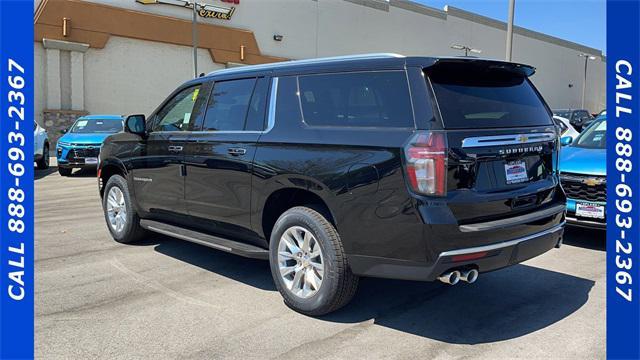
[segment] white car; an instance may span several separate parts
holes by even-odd
[[[561,132],[561,137],[571,137],[573,141],[574,139],[575,141],[576,137],[580,135],[580,134],[571,124],[569,120],[563,117],[558,116],[554,115],[553,118],[555,124],[560,128]]]
[[[49,167],[50,153],[49,141],[48,136],[45,129],[40,126],[35,120],[34,122],[34,160],[36,163],[38,169],[46,169]]]

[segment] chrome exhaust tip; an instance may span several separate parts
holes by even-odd
[[[460,275],[461,275],[459,271],[455,270],[456,271],[447,272],[438,277],[438,280],[446,284],[453,285],[457,284],[458,283],[460,279]]]
[[[479,274],[478,270],[474,269],[469,269],[471,270],[462,271],[460,276],[460,280],[466,282],[470,284],[475,282],[478,278]]]

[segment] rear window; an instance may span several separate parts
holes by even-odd
[[[479,71],[476,67],[473,71],[468,71],[458,68],[457,71],[442,71],[429,74],[443,120],[445,128],[487,128],[552,125],[550,114],[537,93],[527,78],[507,71],[493,70]]]
[[[299,97],[305,123],[311,126],[365,127],[404,128],[414,127],[413,115],[407,79],[404,71],[385,71],[381,72],[364,72],[333,74],[321,74],[298,77],[299,87]]]

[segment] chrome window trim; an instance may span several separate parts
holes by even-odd
[[[552,141],[556,139],[556,134],[552,132],[546,132],[542,133],[522,134],[495,135],[465,138],[462,142],[462,148],[483,147],[509,145],[518,145],[541,142]]]

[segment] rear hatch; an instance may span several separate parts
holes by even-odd
[[[470,60],[451,60],[437,63],[425,70],[438,106],[447,143],[446,195],[450,209],[460,225],[499,220],[545,209],[563,201],[564,196],[560,194],[556,175],[558,140],[550,111],[528,78],[533,72],[533,68],[521,65],[492,61]]]

